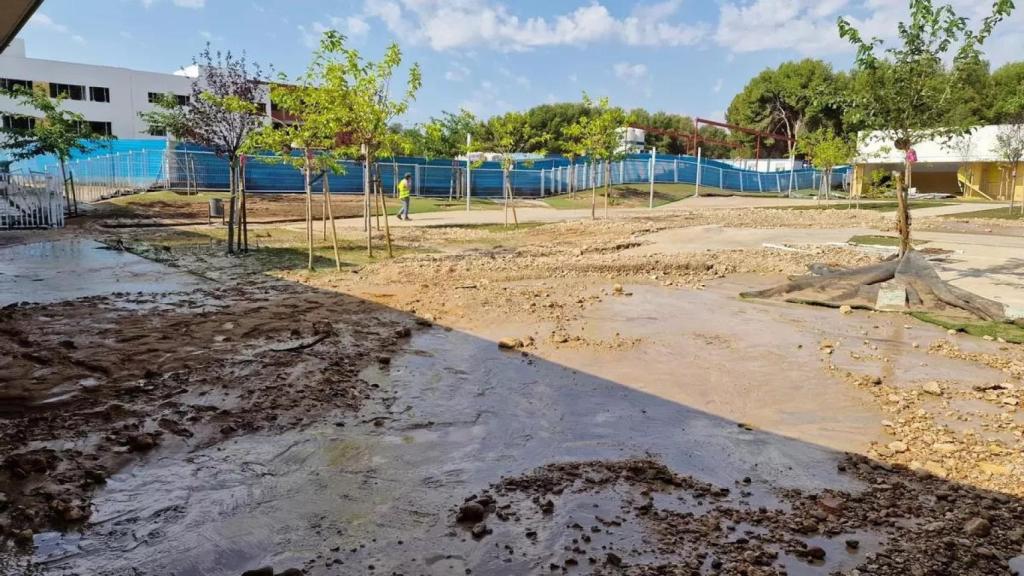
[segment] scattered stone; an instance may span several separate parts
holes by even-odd
[[[860,545],[859,540],[853,539],[846,539],[845,544],[848,549],[855,550],[859,549]]]
[[[899,441],[895,441],[888,444],[887,447],[894,453],[898,454],[908,452],[909,448],[905,442]]]
[[[274,572],[272,567],[268,566],[263,567],[243,572],[241,576],[274,576]]]
[[[522,342],[516,338],[506,337],[498,340],[498,347],[504,349],[516,349],[522,347]]]
[[[989,536],[991,532],[991,525],[987,519],[976,517],[967,522],[964,526],[964,532],[970,536],[974,537],[983,538]]]
[[[457,522],[464,523],[474,523],[481,522],[484,518],[486,514],[486,510],[482,505],[475,501],[471,501],[462,505],[456,517]]]
[[[620,284],[617,283],[613,285],[613,292],[616,294],[622,294],[624,291],[624,287]]]
[[[485,523],[481,522],[473,526],[471,530],[471,534],[474,539],[479,540],[492,533],[492,529],[490,529]]]
[[[942,388],[940,384],[936,381],[931,381],[926,383],[922,387],[922,389],[925,393],[938,396],[942,394]]]
[[[806,551],[807,556],[813,560],[819,561],[823,560],[826,556],[826,551],[822,548],[818,546],[810,546]]]
[[[612,552],[607,552],[605,560],[606,564],[617,567],[622,565],[622,561],[621,557],[616,554]]]
[[[853,313],[853,310],[851,306],[847,305],[843,305],[839,307],[839,312],[844,315],[849,315]]]

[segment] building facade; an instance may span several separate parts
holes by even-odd
[[[201,70],[194,65],[173,73],[162,73],[132,70],[124,68],[28,58],[23,39],[16,39],[0,56],[0,85],[10,88],[17,86],[43,90],[55,98],[59,94],[66,94],[64,108],[83,115],[93,132],[126,140],[149,139],[163,139],[167,136],[162,131],[152,130],[139,114],[155,109],[155,100],[166,94],[174,94],[182,103],[187,102],[192,90],[192,82],[201,77]],[[6,125],[31,122],[20,116],[32,116],[36,111],[19,106],[9,99],[0,96],[0,120]],[[271,112],[267,101],[268,118]]]
[[[969,135],[947,141],[931,141],[918,144],[913,147],[916,158],[912,168],[910,186],[915,192],[949,194],[970,198],[1007,201],[1012,197],[1016,200],[1024,200],[1024,163],[1017,167],[1016,180],[1013,179],[1013,168],[1001,158],[997,149],[997,136],[1002,127],[996,125],[976,127]],[[854,194],[863,194],[871,185],[876,174],[903,170],[904,154],[878,134],[870,134],[862,138],[852,176],[852,189]]]

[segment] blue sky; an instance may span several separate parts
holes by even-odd
[[[28,56],[169,72],[188,64],[208,40],[216,48],[246,51],[251,59],[292,75],[303,69],[316,38],[323,29],[338,29],[369,57],[378,57],[388,42],[399,41],[408,60],[421,63],[425,84],[405,122],[411,124],[462,106],[483,117],[546,102],[578,100],[582,91],[611,98],[613,104],[721,119],[733,95],[757,72],[786,60],[810,56],[826,59],[840,69],[849,66],[853,54],[835,32],[836,17],[851,16],[869,36],[892,37],[896,23],[906,15],[907,0],[665,0],[650,2],[623,0],[141,0],[47,0],[20,36],[26,40]],[[1020,57],[1024,39],[1024,13],[1019,12],[1001,26],[987,49],[994,65]],[[978,20],[986,8],[984,0],[951,0],[961,13]]]

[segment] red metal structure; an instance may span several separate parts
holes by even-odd
[[[699,133],[699,128],[701,124],[719,127],[727,129],[731,131],[738,131],[756,136],[756,141],[755,160],[760,161],[760,155],[762,138],[785,141],[791,143],[795,143],[795,139],[789,137],[778,133],[771,133],[722,122],[713,121],[701,118],[694,118],[694,132],[691,139],[692,145],[691,153],[696,153],[697,147],[701,141],[706,141],[714,143],[720,143],[715,141],[703,139]]]

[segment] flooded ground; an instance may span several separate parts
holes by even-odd
[[[808,263],[861,264],[876,256],[834,247],[797,253],[759,249],[652,255],[636,250],[673,223],[638,221],[555,225],[494,239],[486,230],[411,231],[403,238],[417,253],[335,274],[286,273],[283,280],[211,267],[233,259],[177,248],[145,274],[127,259],[82,267],[109,272],[88,276],[56,305],[7,307],[0,318],[0,375],[6,383],[0,395],[0,574],[233,576],[267,565],[276,574],[553,574],[774,576],[1012,574],[1024,545],[1020,399],[1024,362],[1017,348],[946,332],[908,317],[739,300],[736,294],[802,271]],[[74,267],[72,248],[45,251],[10,278],[30,278],[38,260]],[[170,282],[151,290],[118,288],[119,278],[150,278]],[[216,286],[180,269],[225,279]],[[448,239],[436,253],[426,242],[437,235]]]
[[[194,289],[203,285],[201,279],[189,274],[178,272],[135,255],[119,250],[114,250],[96,241],[78,238],[21,244],[0,248],[0,306],[21,302],[44,303],[119,292],[134,292],[157,293]]]

